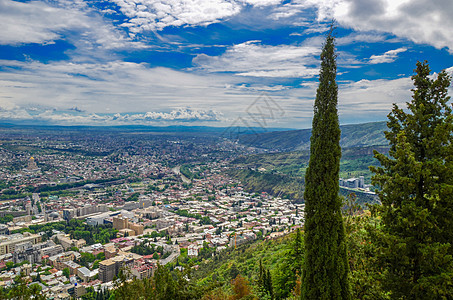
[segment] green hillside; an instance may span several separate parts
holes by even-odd
[[[243,145],[266,149],[282,151],[289,151],[309,149],[311,129],[304,129],[300,130],[280,131],[245,135],[239,136],[239,143],[243,144]],[[340,126],[341,130],[341,138],[340,145],[343,147],[352,147],[378,145],[388,145],[383,132],[387,129],[386,122],[371,122],[373,123],[353,124]]]
[[[241,181],[245,189],[250,192],[266,192],[274,196],[278,196],[284,198],[291,199],[297,202],[302,202],[303,196],[304,181],[302,177],[298,176],[292,176],[285,174],[279,174],[268,172],[261,172],[246,168],[244,169],[231,169],[226,172],[230,175]]]
[[[273,172],[271,173],[286,174],[292,176],[304,177],[306,167],[308,166],[309,154],[308,150],[299,151],[270,153],[242,156],[232,161],[231,164],[236,167],[256,169],[266,173]],[[364,147],[343,148],[340,169],[340,177],[347,178],[349,177],[364,176],[366,180],[370,180],[371,174],[368,167],[372,165],[377,166],[377,161],[373,155],[373,150],[377,150],[381,153],[388,153],[388,147],[382,146],[368,146]]]
[[[247,191],[254,192],[266,192],[274,196],[278,196],[291,199],[301,203],[303,196],[305,171],[308,165],[309,157],[309,150],[298,151],[260,154],[244,156],[238,158],[232,161],[228,173],[241,181]],[[373,149],[385,154],[388,154],[388,147],[382,146],[367,146],[365,147],[355,147],[343,149],[340,164],[340,178],[347,178],[364,176],[366,185],[371,183],[371,173],[368,166],[379,166],[378,162],[373,155]],[[357,192],[358,200],[359,203],[374,203],[376,199],[367,194]],[[351,191],[341,189],[342,196],[347,196]]]

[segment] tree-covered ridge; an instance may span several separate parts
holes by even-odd
[[[246,134],[239,136],[239,142],[244,145],[271,150],[289,151],[302,150],[308,150],[310,146],[311,129],[303,129],[301,130],[279,131],[251,134]],[[389,144],[385,137],[384,132],[386,128],[386,122],[372,122],[370,123],[344,125],[340,126],[341,132],[341,136],[340,145],[343,147],[357,147],[378,145],[380,146]]]
[[[264,173],[271,173],[286,174],[292,176],[304,177],[308,166],[309,154],[308,149],[303,151],[282,152],[272,153],[266,153],[243,156],[239,157],[231,162],[231,168],[249,168],[259,170]],[[365,146],[361,147],[343,148],[340,163],[340,177],[344,178],[364,176],[367,181],[371,179],[372,173],[369,169],[369,166],[379,166],[379,162],[374,156],[373,151],[376,150],[387,155],[388,151],[388,146]]]

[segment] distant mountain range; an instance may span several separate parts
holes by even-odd
[[[97,125],[99,126],[81,125],[60,125],[38,124],[28,124],[26,123],[22,124],[11,122],[12,123],[4,122],[0,122],[0,129],[4,128],[20,130],[25,130],[30,129],[37,130],[66,131],[109,131],[140,132],[176,133],[202,133],[216,135],[223,137],[233,136],[237,136],[242,134],[284,131],[292,130],[289,128],[273,128],[251,127],[226,127],[204,126],[194,126],[176,125],[162,126],[140,125],[127,125],[105,126]]]
[[[309,149],[311,133],[311,129],[303,129],[301,130],[277,131],[261,133],[240,135],[238,141],[240,144],[264,149],[272,150],[285,151],[304,150]],[[341,130],[341,146],[345,148],[381,145],[388,145],[388,142],[385,138],[384,132],[387,128],[386,122],[373,122],[369,123],[345,125],[340,126]]]
[[[181,134],[185,135],[190,134],[197,135],[201,134],[236,140],[242,145],[271,150],[284,151],[304,150],[309,149],[311,132],[311,129],[305,129],[299,130],[279,128],[241,127],[181,126],[180,125],[164,126],[129,125],[117,126],[73,126],[13,124],[15,123],[0,123],[0,131],[5,130],[49,130],[63,133],[68,131],[77,132],[140,132],[144,133],[151,132],[162,134],[178,135]],[[374,122],[369,123],[346,125],[341,126],[341,146],[345,148],[352,147],[383,145],[388,145],[383,132],[387,129],[386,122]]]

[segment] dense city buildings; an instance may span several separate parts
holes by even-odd
[[[241,147],[233,142],[218,138],[210,140],[205,137],[183,137],[144,135],[122,136],[103,136],[102,141],[89,134],[82,137],[75,132],[71,137],[58,133],[52,136],[39,135],[31,139],[4,136],[4,143],[0,150],[0,177],[3,183],[0,206],[0,216],[3,224],[0,228],[0,284],[6,287],[12,284],[15,276],[22,273],[31,282],[38,280],[46,295],[82,295],[88,287],[111,289],[120,270],[127,270],[128,277],[141,279],[153,276],[157,266],[172,263],[184,252],[190,258],[202,260],[208,252],[212,254],[261,239],[271,239],[287,233],[303,225],[304,205],[299,201],[261,191],[248,191],[241,182],[230,174],[231,161],[247,153],[255,153],[257,149]],[[363,187],[363,179],[359,179],[355,187]],[[256,172],[267,172],[263,167]]]

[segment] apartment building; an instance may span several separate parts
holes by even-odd
[[[32,234],[28,232],[26,232],[22,234],[18,233],[7,236],[0,236],[0,255],[3,255],[8,253],[12,253],[15,251],[16,245],[28,242],[31,242],[31,244],[35,244],[40,243],[42,239],[40,235],[36,234]]]

